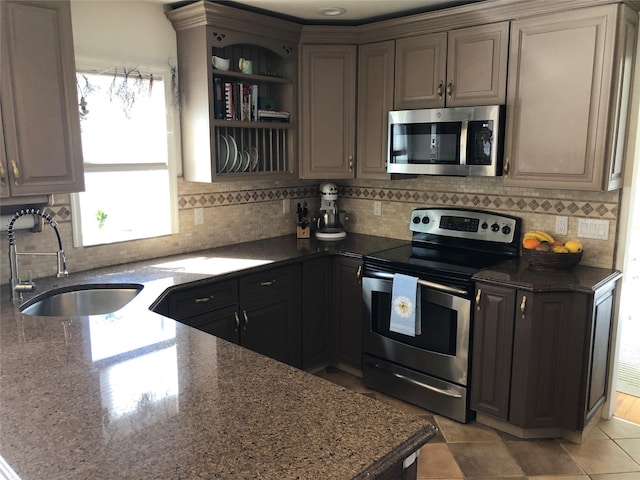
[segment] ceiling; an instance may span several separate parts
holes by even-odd
[[[378,20],[437,10],[444,8],[476,2],[482,0],[236,0],[230,1],[214,0],[214,3],[218,3],[271,15],[305,24],[362,24]],[[330,9],[329,13],[337,9],[341,9],[345,12],[339,15],[323,14],[323,9]],[[178,2],[170,0],[155,0],[163,3],[182,4],[190,2]]]

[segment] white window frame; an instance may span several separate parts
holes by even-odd
[[[169,178],[170,212],[153,212],[154,215],[170,215],[170,235],[179,233],[178,191],[177,178],[180,174],[180,135],[179,108],[176,102],[175,92],[172,91],[171,68],[168,64],[162,67],[145,65],[135,65],[136,69],[157,78],[162,78],[165,92],[167,133],[167,169]],[[80,208],[80,195],[73,192],[70,196],[70,203],[72,215],[72,227],[73,243],[75,248],[83,248],[96,247],[118,243],[140,241],[159,237],[149,237],[107,242],[102,244],[84,246],[83,244]],[[165,169],[165,163],[149,163],[139,164],[123,163],[106,165],[102,164],[93,164],[84,162],[84,171],[95,172],[117,172],[139,170],[142,165],[145,170]],[[116,66],[109,66],[103,62],[97,62],[86,59],[76,59],[76,72],[83,73],[97,74],[109,71],[113,72]]]

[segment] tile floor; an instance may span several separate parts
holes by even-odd
[[[468,479],[479,480],[492,479],[527,480],[640,480],[640,425],[615,417],[608,421],[601,421],[583,444],[578,445],[561,439],[523,440],[474,422],[462,424],[366,388],[360,378],[333,368],[329,368],[316,375],[355,391],[394,405],[408,412],[425,416],[439,429],[438,435],[422,448],[418,462],[418,479]]]

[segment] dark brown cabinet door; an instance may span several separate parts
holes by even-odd
[[[241,330],[240,335],[240,344],[257,352],[299,368],[301,364],[301,346],[302,342],[301,327],[301,274],[300,265],[275,268],[254,274],[244,276],[239,279],[240,313]]]
[[[535,293],[519,291],[516,301],[515,324],[513,347],[513,371],[511,391],[510,423],[527,428],[556,428],[566,423],[568,418],[574,418],[577,411],[578,399],[574,386],[582,371],[575,359],[583,359],[584,352],[582,348],[585,320],[588,316],[586,310],[586,296],[568,292],[556,293]]]
[[[344,257],[333,257],[333,297],[334,301],[335,355],[338,365],[343,364],[354,368],[358,370],[362,370],[362,326],[363,318],[361,278],[362,260]]]
[[[240,342],[239,335],[239,328],[240,322],[236,306],[232,306],[204,314],[199,315],[184,320],[181,322],[222,339],[238,344]]]
[[[513,341],[515,296],[516,292],[510,288],[478,283],[476,287],[476,298],[474,322],[471,386],[471,409],[507,421],[509,417],[509,404],[511,388],[511,364]]]
[[[615,290],[610,289],[595,298],[591,326],[590,344],[588,352],[588,364],[586,394],[586,411],[582,419],[586,423],[594,414],[598,407],[605,401],[607,392],[607,377],[611,328]]]
[[[308,370],[328,363],[331,350],[331,343],[330,330],[332,314],[332,266],[330,258],[325,257],[316,259],[305,261],[302,268],[303,279],[302,284],[302,368]]]

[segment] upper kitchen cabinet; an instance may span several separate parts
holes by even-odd
[[[300,126],[301,137],[300,144],[300,177],[307,179],[345,179],[354,178],[355,167],[356,123],[356,66],[357,50],[355,45],[330,45],[302,44],[301,49]]]
[[[1,38],[0,121],[3,133],[0,158],[1,188],[0,193],[3,198],[16,197],[28,201],[27,197],[57,193],[84,191],[83,161],[81,143],[70,4],[65,1],[7,1],[0,2],[1,14]]]
[[[509,37],[509,21],[492,24],[463,28],[446,32],[429,34],[403,38],[396,41],[396,53],[395,64],[396,76],[394,109],[410,109],[505,104],[506,91],[507,58]]]
[[[200,1],[168,12],[167,16],[172,23],[177,35],[181,109],[181,124],[184,178],[188,181],[203,182],[290,178],[297,172],[296,150],[297,64],[300,26],[293,23],[204,1]]]
[[[505,144],[505,185],[514,186],[598,191],[615,189],[621,186],[631,82],[635,52],[638,16],[622,3],[553,14],[515,21],[512,25]]]
[[[357,137],[357,177],[369,179],[390,179],[387,169],[388,113],[393,108],[395,42],[391,40],[359,46],[358,68]]]

